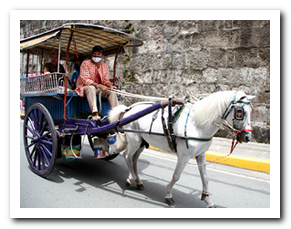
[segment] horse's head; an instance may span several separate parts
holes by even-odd
[[[245,93],[241,92],[237,92],[234,96],[234,97],[228,109],[228,113],[224,113],[228,116],[224,117],[224,118],[232,121],[232,126],[237,135],[237,139],[240,143],[242,142],[246,142],[250,141],[252,137],[251,118],[252,104],[251,106],[250,100],[254,98],[256,96],[247,96]]]

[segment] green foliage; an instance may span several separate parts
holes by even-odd
[[[125,31],[126,33],[131,34],[135,32],[136,31],[134,27],[132,27],[132,24],[127,21],[126,22]]]
[[[134,72],[128,68],[123,68],[124,78],[125,81],[128,82],[132,82],[132,83],[136,82],[136,80]]]

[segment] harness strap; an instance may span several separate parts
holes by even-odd
[[[179,118],[181,114],[185,107],[185,105],[177,105],[175,108],[178,106],[178,108],[173,111],[174,121],[175,124],[176,122]]]
[[[151,134],[153,122],[155,121],[158,115],[159,111],[159,108],[154,114],[152,117],[152,120],[149,131],[149,134]]]
[[[161,120],[163,128],[164,134],[166,136],[170,149],[175,151],[176,153],[176,149],[175,149],[170,136],[169,130],[166,125],[165,120],[163,114],[164,116],[164,109],[162,106],[161,110],[162,108]]]
[[[174,95],[172,95],[169,97],[168,110],[168,127],[169,133],[171,140],[171,145],[172,151],[173,149],[176,153],[177,152],[176,141],[175,136],[173,132],[173,116],[172,111],[173,101]]]
[[[191,106],[189,109],[189,112],[188,112],[185,124],[184,129],[184,133],[186,139],[187,137],[187,125],[189,116],[191,111],[192,105]],[[185,138],[186,144],[187,149],[189,149],[188,142],[187,138],[186,140]]]
[[[121,132],[122,133],[127,132],[132,133],[145,134],[149,134],[149,132],[137,130],[135,130],[123,129],[118,127],[114,130],[117,132]],[[175,135],[176,138],[184,140],[188,140],[189,142],[189,140],[198,141],[202,141],[204,142],[212,140],[212,138],[205,139],[203,138],[187,137],[179,136]],[[151,131],[151,135],[164,136],[166,135],[164,133],[152,132]]]
[[[228,106],[221,118],[222,119],[226,119],[230,112],[232,107],[234,106],[235,103],[236,105],[236,94],[235,92],[233,99]]]

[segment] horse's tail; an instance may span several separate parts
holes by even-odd
[[[125,113],[127,108],[125,105],[120,105],[116,107],[115,107],[110,111],[109,116],[109,120],[111,123],[117,121],[121,119],[121,115]]]

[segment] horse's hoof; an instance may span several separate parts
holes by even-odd
[[[131,184],[127,179],[125,182],[126,187],[129,187]]]
[[[137,184],[137,190],[144,191],[144,188],[143,184]]]
[[[207,206],[207,208],[216,208],[216,206],[214,205],[210,205],[212,206]]]
[[[167,204],[171,206],[173,206],[175,203],[174,199],[172,198],[165,198]]]
[[[202,191],[201,200],[205,200],[205,198],[209,196],[209,193],[205,193],[203,192]]]

